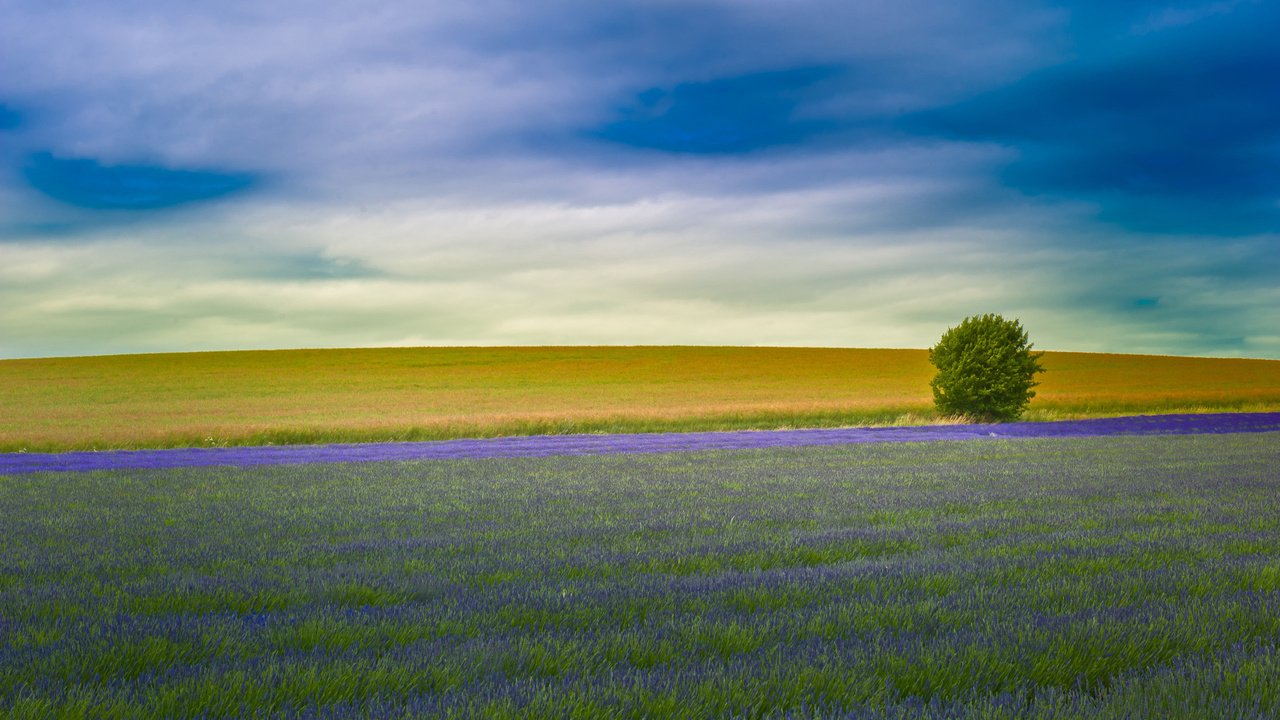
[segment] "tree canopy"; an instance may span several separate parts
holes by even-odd
[[[1016,419],[1023,413],[1035,395],[1035,375],[1045,369],[1039,362],[1043,352],[1033,352],[1027,333],[1017,319],[1007,320],[996,313],[967,317],[957,326],[947,330],[936,345],[929,350],[929,360],[938,370],[931,382],[936,408],[946,415],[967,415],[983,421],[1004,421]]]

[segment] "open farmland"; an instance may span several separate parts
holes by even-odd
[[[928,383],[933,371],[923,350],[693,347],[532,347],[524,348],[426,348],[193,353],[0,361],[0,451],[417,440],[553,433],[683,431],[917,423],[935,420]],[[1059,353],[1047,353],[1042,383],[1028,417],[1035,420],[1163,412],[1280,410],[1280,361]]]
[[[511,458],[0,475],[0,712],[17,718],[322,717],[608,717],[1265,718],[1280,710],[1280,433],[937,442],[575,457]]]

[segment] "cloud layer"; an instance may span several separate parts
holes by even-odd
[[[1279,357],[1280,217],[1280,96],[1271,91],[1280,56],[1266,30],[1280,24],[1280,12],[1264,3],[1111,4],[972,1],[884,3],[711,1],[606,3],[485,1],[443,8],[401,2],[222,4],[183,8],[148,0],[101,5],[17,0],[0,32],[0,338],[0,357],[211,348],[415,344],[668,343],[925,346],[966,314],[993,311],[1021,317],[1040,348]]]

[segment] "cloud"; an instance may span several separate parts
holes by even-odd
[[[805,67],[725,78],[699,83],[681,83],[669,89],[652,88],[638,94],[633,105],[622,110],[622,119],[610,123],[592,133],[600,138],[630,146],[681,153],[737,153],[799,142],[832,127],[832,122],[797,116],[806,98],[822,97],[821,90],[814,87],[834,74],[834,69],[825,67]]]
[[[0,102],[0,131],[11,130],[18,128],[22,123],[22,116],[14,109]]]
[[[309,345],[594,342],[925,346],[966,313],[994,311],[1024,318],[1043,348],[1280,355],[1262,319],[1275,313],[1275,110],[1267,80],[1278,68],[1265,31],[1276,17],[1265,5],[1209,3],[1051,3],[992,0],[875,2],[715,0],[478,0],[468,3],[226,1],[180,8],[154,0],[109,3],[15,0],[0,28],[0,125],[0,355]]]
[[[1000,177],[1008,185],[1029,194],[1097,202],[1101,219],[1141,232],[1238,235],[1280,231],[1280,175],[1275,171],[1280,162],[1280,94],[1274,92],[1275,78],[1280,76],[1280,49],[1268,29],[1280,22],[1280,12],[1252,7],[1235,14],[1210,13],[1196,26],[1130,41],[1121,52],[1112,49],[1034,73],[1011,85],[944,108],[924,111],[905,118],[900,125],[912,132],[961,141],[994,143],[1016,149],[1017,155]]]
[[[764,194],[747,204],[732,196],[677,194],[606,205],[576,206],[553,201],[460,207],[448,200],[407,200],[373,210],[318,204],[301,211],[291,203],[255,201],[246,209],[190,228],[176,215],[164,224],[116,229],[90,243],[51,247],[34,242],[8,246],[0,276],[0,356],[78,353],[196,349],[445,344],[727,344],[926,347],[965,314],[991,311],[1022,318],[1040,348],[1275,356],[1265,310],[1277,301],[1265,240],[1232,241],[1211,264],[1196,259],[1202,243],[1082,250],[1052,237],[1034,245],[1023,241],[1025,225],[1072,237],[1070,216],[1055,218],[1043,208],[1024,219],[995,215],[980,223],[946,223],[933,228],[848,231],[842,224],[850,215],[870,218],[922,190],[871,183]],[[1157,307],[1131,308],[1134,297],[1160,297]],[[1234,276],[1229,290],[1216,278]]]
[[[92,159],[62,159],[47,153],[41,153],[30,157],[24,169],[24,176],[33,188],[55,199],[79,207],[98,210],[146,210],[167,208],[214,199],[246,190],[256,181],[250,174],[167,168],[150,165],[104,165]]]

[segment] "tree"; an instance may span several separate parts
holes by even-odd
[[[936,345],[929,350],[929,360],[939,370],[931,383],[937,410],[948,415],[968,415],[984,421],[1004,421],[1018,418],[1035,395],[1035,374],[1044,370],[1039,361],[1043,352],[1032,352],[1027,333],[1018,320],[1007,320],[995,313],[967,318],[957,326],[947,330]]]

